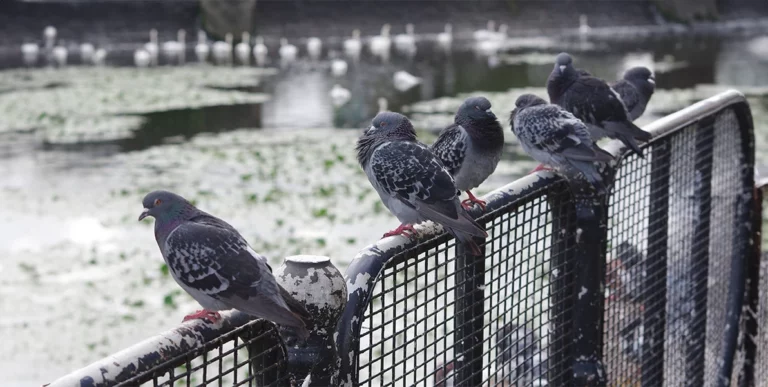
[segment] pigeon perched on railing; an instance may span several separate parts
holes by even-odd
[[[629,114],[630,119],[633,121],[640,117],[644,112],[649,101],[655,90],[655,79],[653,74],[648,68],[640,66],[631,68],[625,72],[622,79],[617,81],[611,86],[620,96]]]
[[[541,98],[531,94],[526,94],[519,97],[516,101],[516,106],[509,117],[513,132],[519,140],[525,152],[538,161],[566,174],[579,172],[599,191],[604,189],[603,181],[593,162],[607,162],[612,160],[611,154],[598,147],[591,139],[585,125],[572,114],[556,105],[548,104]]]
[[[501,157],[504,143],[503,129],[492,112],[490,103],[485,97],[470,97],[464,101],[457,111],[454,123],[443,130],[431,148],[433,152],[441,161],[454,178],[458,189],[467,193],[470,198],[461,203],[467,208],[473,203],[477,203],[484,211],[486,203],[473,195],[470,190],[477,187],[493,173]]]
[[[449,172],[427,146],[417,141],[415,130],[406,116],[392,112],[381,112],[373,119],[372,124],[359,139],[356,148],[358,161],[384,204],[402,223],[398,228],[385,234],[384,237],[403,234],[407,232],[416,233],[413,224],[430,220],[443,226],[445,230],[468,247],[472,254],[480,256],[481,252],[472,237],[485,238],[487,234],[482,227],[472,219],[459,202],[456,185]]]
[[[269,320],[278,324],[295,328],[302,338],[308,337],[307,327],[311,324],[311,317],[304,307],[277,283],[265,258],[254,251],[236,229],[224,221],[202,211],[180,196],[166,191],[153,191],[145,196],[143,203],[144,209],[138,220],[151,216],[155,218],[155,238],[173,279],[204,308],[185,317],[183,321],[200,318],[214,323],[220,319],[219,310],[236,309],[249,315]]]
[[[642,152],[635,140],[648,141],[652,138],[650,134],[644,131],[632,123],[628,112],[618,93],[602,80],[592,76],[587,72],[574,68],[571,57],[566,53],[562,53],[557,56],[555,66],[547,81],[547,89],[551,103],[559,105],[587,124],[592,139],[596,141],[604,137],[619,139],[629,148],[642,157]]]

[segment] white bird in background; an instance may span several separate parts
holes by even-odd
[[[394,86],[398,91],[403,92],[409,90],[417,85],[421,83],[421,78],[415,76],[405,71],[401,70],[394,73],[393,78],[393,82]]]
[[[388,110],[388,102],[386,98],[382,97],[381,97],[377,99],[378,109],[378,113],[380,113]]]
[[[107,58],[107,53],[106,49],[102,48],[98,48],[94,53],[92,59],[93,64],[96,66],[101,66],[105,64],[106,56]]]
[[[503,48],[506,43],[507,37],[507,31],[508,27],[506,24],[502,24],[497,32],[493,32],[487,35],[487,38],[478,42],[476,46],[477,51],[483,55],[490,56],[495,55],[499,50]]]
[[[149,66],[151,62],[151,54],[144,49],[139,49],[134,52],[134,63],[137,67],[141,68],[145,68]]]
[[[474,39],[480,41],[488,39],[495,33],[495,23],[493,20],[489,20],[485,29],[481,29],[474,32],[473,35]]]
[[[39,46],[34,43],[25,43],[21,45],[21,50],[24,63],[28,66],[34,65],[37,61],[39,54]]]
[[[283,37],[280,41],[280,47],[278,52],[282,62],[285,64],[293,61],[296,59],[298,50],[296,46],[288,43],[287,38]]]
[[[46,50],[51,50],[54,46],[57,34],[57,31],[55,27],[51,26],[47,26],[44,30],[43,34],[44,36],[45,46]]]
[[[389,24],[383,24],[380,35],[375,36],[371,37],[370,44],[370,51],[375,55],[387,59],[389,56],[391,44],[390,33],[390,28],[391,28]]]
[[[94,45],[90,43],[82,43],[79,48],[80,52],[80,58],[82,63],[84,64],[92,62],[93,54],[94,56],[95,49]]]
[[[158,45],[158,33],[156,29],[150,29],[150,41],[144,44],[144,49],[150,56],[150,61],[153,66],[157,64],[159,48]]]
[[[352,37],[344,41],[343,45],[345,54],[350,57],[354,59],[359,59],[362,48],[362,43],[360,39],[360,29],[355,29],[352,33]]]
[[[336,58],[331,60],[331,72],[334,77],[342,77],[347,73],[348,69],[348,63],[342,59]]]
[[[310,37],[307,41],[307,50],[310,57],[313,61],[317,61],[320,57],[322,52],[322,42],[320,38],[314,37]]]
[[[332,88],[329,94],[332,101],[333,106],[337,108],[342,106],[348,102],[351,98],[351,94],[349,90],[342,87],[339,84],[335,84]]]
[[[587,15],[583,14],[581,14],[579,18],[579,33],[582,38],[586,37],[590,32],[591,30],[590,26],[588,24],[588,20]]]
[[[52,51],[52,57],[55,63],[60,67],[66,66],[67,63],[68,51],[64,46],[55,46]]]
[[[177,59],[181,62],[183,62],[183,55],[185,51],[186,47],[186,31],[180,28],[177,32],[177,40],[173,40],[167,41],[162,44],[162,50],[165,56],[170,59]]]
[[[197,58],[199,62],[206,62],[210,53],[210,48],[207,42],[207,37],[204,31],[200,30],[198,33],[197,43],[195,47],[195,53]]]
[[[406,32],[403,34],[399,34],[394,37],[395,48],[400,51],[404,53],[415,53],[416,49],[416,42],[414,32],[414,24],[408,23],[405,27]]]
[[[264,42],[263,37],[257,36],[255,39],[255,44],[252,51],[254,57],[256,61],[257,66],[262,67],[265,65],[267,59],[268,53],[268,49]]]
[[[235,46],[235,55],[240,63],[244,65],[249,65],[251,52],[250,41],[250,32],[243,32],[241,37],[241,41]]]
[[[220,65],[225,64],[231,63],[233,46],[232,47],[233,40],[233,36],[230,32],[225,35],[225,41],[218,41],[214,42],[213,47],[213,56],[216,63]]]
[[[444,26],[444,32],[439,33],[437,36],[437,42],[440,47],[444,49],[448,49],[451,47],[453,39],[452,32],[452,25],[449,23]]]

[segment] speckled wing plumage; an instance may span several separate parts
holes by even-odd
[[[487,233],[460,206],[454,181],[450,174],[428,147],[417,142],[403,141],[391,141],[383,144],[376,148],[369,161],[370,179],[381,195],[389,195],[401,203],[407,208],[418,213],[419,217],[443,225],[449,233],[476,250],[476,246],[470,236],[485,237]],[[387,205],[391,211],[395,212],[391,205]],[[399,214],[394,214],[400,218]]]
[[[513,129],[525,151],[538,161],[563,171],[575,170],[582,173],[588,181],[598,189],[602,189],[602,178],[591,162],[606,162],[611,160],[612,156],[595,145],[590,136],[585,125],[573,115],[555,105],[538,105],[526,108],[513,114],[514,118]]]
[[[636,87],[626,80],[619,80],[611,86],[619,95],[627,110],[630,120],[634,121],[637,118],[643,113],[645,108],[644,106],[639,110],[642,97]]]
[[[451,175],[455,175],[459,170],[464,160],[468,144],[466,131],[462,129],[460,125],[456,124],[452,124],[441,131],[440,135],[431,148],[433,152],[443,164]]]
[[[205,308],[210,310],[237,309],[248,314],[270,320],[279,324],[304,329],[309,315],[303,307],[278,285],[265,258],[253,251],[239,233],[227,223],[207,214],[203,214],[181,224],[169,235],[161,249],[170,271],[176,281]]]
[[[607,85],[603,80],[589,76],[579,76],[562,95],[556,103],[561,106],[588,125],[592,137],[595,141],[605,136],[618,139],[642,157],[642,152],[634,139],[645,141],[651,140],[651,135],[639,128],[631,122],[627,110],[618,93]]]

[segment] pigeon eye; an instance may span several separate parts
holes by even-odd
[[[162,203],[161,199],[156,199],[154,203],[154,206],[157,206],[161,204]]]

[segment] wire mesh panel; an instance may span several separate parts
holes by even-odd
[[[742,221],[737,206],[744,203],[742,169],[746,162],[742,149],[739,123],[734,109],[727,109],[711,117],[707,117],[667,136],[654,140],[645,150],[645,160],[631,154],[622,161],[611,198],[609,212],[609,249],[604,340],[604,355],[610,385],[682,385],[699,386],[716,382],[722,366],[724,334],[730,327],[727,317],[730,296],[742,283],[731,279],[732,259],[739,244],[746,244],[748,240],[737,240]]]
[[[422,246],[422,252],[415,256],[406,251],[389,260],[377,281],[361,326],[358,375],[359,385],[438,386],[458,385],[517,386],[545,385],[549,380],[564,379],[570,362],[564,332],[570,311],[571,273],[566,257],[573,245],[566,238],[573,223],[573,208],[567,200],[560,200],[567,192],[566,185],[558,183],[529,195],[483,217],[489,235],[484,245],[485,257],[475,259],[461,254],[454,241],[439,238]]]
[[[162,362],[157,362],[157,365],[117,385],[124,386],[146,385],[150,386],[204,386],[208,385],[247,386],[282,386],[287,384],[288,380],[285,370],[286,354],[278,333],[273,324],[261,320],[256,320],[223,335],[196,349],[190,349],[185,353]]]

